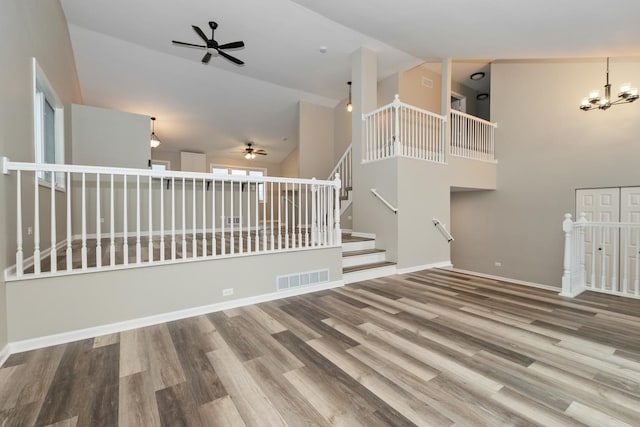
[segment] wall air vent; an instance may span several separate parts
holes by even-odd
[[[287,275],[277,276],[276,280],[277,290],[281,291],[300,288],[327,282],[329,281],[329,272],[328,268],[323,270],[311,271],[291,274]]]
[[[433,80],[429,79],[425,77],[422,77],[422,85],[428,88],[433,88]]]

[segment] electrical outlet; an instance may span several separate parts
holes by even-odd
[[[498,261],[497,261],[494,263],[495,267],[501,267],[502,265],[502,263]]]
[[[32,226],[28,226],[27,231],[27,233],[29,236],[33,234],[33,228]]]
[[[234,291],[234,288],[227,288],[222,290],[222,295],[225,296],[229,296],[233,295]]]
[[[104,223],[104,219],[102,216],[100,219],[101,224],[102,223]]]

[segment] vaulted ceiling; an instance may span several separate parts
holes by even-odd
[[[68,23],[84,101],[89,105],[157,116],[156,131],[163,141],[161,149],[174,151],[187,150],[240,158],[240,148],[245,141],[255,141],[256,145],[269,151],[268,161],[280,162],[297,144],[297,102],[304,100],[332,107],[345,97],[351,73],[350,55],[363,45],[377,52],[380,78],[429,60],[448,58],[463,60],[487,60],[491,59],[632,56],[640,54],[640,27],[636,22],[640,7],[638,0],[617,0],[606,4],[615,10],[607,13],[602,2],[593,0],[484,1],[366,0],[182,0],[61,0]],[[215,54],[208,65],[201,64],[203,50],[174,46],[170,40],[201,43],[190,25],[198,25],[209,35],[208,21],[217,21],[216,39],[221,43],[243,40],[246,47],[228,52],[247,63],[240,67]],[[474,63],[461,64],[454,68],[454,78],[467,76]]]

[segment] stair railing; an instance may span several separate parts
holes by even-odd
[[[369,113],[363,115],[365,134],[363,142],[363,162],[369,162],[400,156],[441,163],[445,163],[445,133],[446,117],[401,102],[396,94],[393,102]]]
[[[432,223],[433,221],[434,225],[447,240],[448,243],[450,243],[455,240],[454,239],[453,237],[443,224],[436,218],[433,218]]]
[[[379,194],[375,188],[373,188],[370,190],[375,197],[376,197],[395,214],[397,214],[398,210],[397,208],[392,205],[384,198]]]
[[[456,110],[451,110],[451,143],[450,154],[454,156],[477,160],[495,162],[495,131],[497,124],[479,118]]]
[[[30,277],[143,266],[152,264],[181,262],[207,258],[237,256],[254,253],[341,246],[339,195],[341,184],[339,173],[332,181],[270,177],[256,177],[187,172],[38,163],[14,162],[2,157],[2,172],[6,175],[15,173],[16,199],[10,202],[16,209],[16,264],[4,272],[8,281],[24,276]],[[260,185],[265,189],[264,200],[260,200]]]
[[[327,179],[330,180],[334,178],[337,172],[339,174],[342,180],[342,185],[340,191],[340,197],[347,197],[349,192],[352,188],[352,144],[350,144],[345,151],[339,160]]]

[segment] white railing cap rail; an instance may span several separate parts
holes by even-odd
[[[481,123],[492,126],[492,127],[497,128],[497,123],[491,122],[472,115],[467,113],[462,112],[457,110],[451,110],[452,114],[461,116],[478,122]]]
[[[578,221],[574,221],[573,224],[576,225],[580,225],[596,227],[619,227],[636,228],[640,229],[640,223],[613,222],[594,222],[588,221],[584,222]]]
[[[226,175],[207,173],[175,171],[160,171],[145,169],[92,166],[68,164],[34,163],[24,162],[13,162],[6,157],[2,157],[2,170],[3,174],[9,174],[9,171],[14,170],[41,172],[76,173],[102,174],[107,175],[148,176],[154,178],[172,178],[199,179],[221,181],[248,182],[264,182],[287,183],[340,186],[340,178],[338,173],[333,180],[323,180],[296,178],[289,178],[265,176],[259,177],[252,176]]]
[[[363,115],[363,120],[371,116],[383,111],[393,108],[403,107],[411,110],[440,119],[447,122],[447,117],[443,115],[437,114],[430,111],[426,110],[401,102],[397,93],[394,98],[394,101],[377,109]]]

